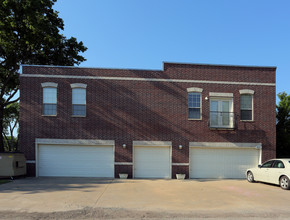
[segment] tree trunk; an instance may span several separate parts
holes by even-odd
[[[0,152],[4,152],[4,148],[3,133],[2,135],[3,131],[3,116],[4,110],[1,104],[0,106],[0,134],[1,132],[0,139]]]

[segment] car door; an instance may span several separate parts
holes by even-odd
[[[275,184],[279,184],[279,177],[283,174],[284,174],[285,167],[284,163],[280,160],[275,160],[271,169],[268,170],[268,182],[271,183]]]
[[[255,180],[263,182],[268,182],[269,177],[267,176],[269,176],[269,172],[272,168],[272,166],[274,162],[273,160],[269,161],[268,161],[263,164],[257,171],[254,175],[255,176]]]

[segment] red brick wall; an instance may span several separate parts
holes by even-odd
[[[20,92],[20,148],[25,154],[28,160],[35,160],[35,138],[88,139],[115,140],[115,162],[132,162],[132,140],[172,141],[172,163],[189,163],[189,142],[247,142],[262,143],[263,161],[275,157],[276,152],[275,109],[275,86],[214,84],[204,83],[166,82],[111,80],[44,78],[21,77]],[[221,81],[242,82],[275,83],[275,68],[262,68],[206,65],[170,64],[165,63],[163,71],[128,70],[50,67],[23,66],[23,74],[67,75],[88,76],[137,77]],[[204,98],[209,96],[209,92],[218,92],[233,93],[234,111],[237,115],[238,127],[234,130],[212,130],[208,128],[209,110],[209,101]],[[71,117],[71,83],[87,83],[87,117],[83,118]],[[57,117],[42,116],[42,91],[41,82],[53,82],[58,83],[57,96],[58,94]],[[202,121],[187,120],[187,91],[188,87],[196,87],[203,88],[202,97]],[[240,122],[240,111],[239,89],[251,89],[255,91],[254,98],[254,122]],[[172,167],[173,176],[182,169],[188,174],[188,167]],[[118,165],[115,170],[130,170],[132,166]],[[180,144],[184,146],[182,150],[177,149]],[[122,148],[122,144],[127,144],[126,149]]]

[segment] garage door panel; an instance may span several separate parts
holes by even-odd
[[[134,150],[134,177],[137,178],[170,178],[170,147],[135,147]]]
[[[191,148],[190,153],[190,177],[193,178],[245,178],[245,171],[250,167],[256,166],[259,161],[259,151],[256,149],[237,149],[215,148],[208,149],[200,148]]]
[[[38,164],[39,171],[39,176],[56,176],[79,177],[114,177],[114,154],[112,146],[88,146],[46,145],[39,145],[39,166]]]

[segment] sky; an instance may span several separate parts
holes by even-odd
[[[157,0],[58,0],[53,7],[64,21],[65,26],[63,33],[67,38],[72,36],[83,42],[88,49],[83,55],[88,60],[80,64],[81,67],[151,69],[163,70],[163,62],[217,64],[267,66],[277,66],[276,79],[276,91],[290,93],[290,0],[284,0]]]

